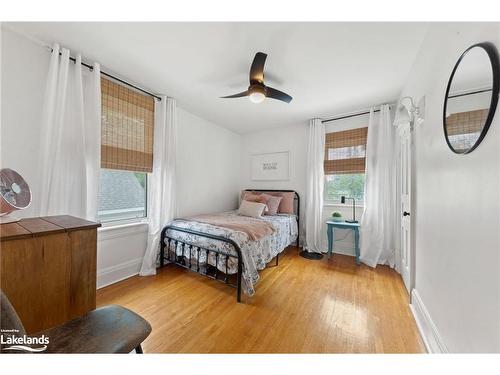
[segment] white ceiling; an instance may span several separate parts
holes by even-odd
[[[396,99],[407,77],[427,28],[427,23],[110,23],[50,23],[9,23],[8,27],[49,44],[56,42],[71,49],[72,53],[81,52],[85,61],[98,61],[106,69],[159,93],[177,98],[180,106],[199,116],[240,133],[245,133],[271,127],[302,123],[313,117],[328,117]],[[266,72],[266,83],[293,96],[291,104],[269,99],[260,104],[253,104],[247,98],[223,99],[218,97],[244,91],[248,85],[248,72],[254,54],[259,51],[267,53]]]

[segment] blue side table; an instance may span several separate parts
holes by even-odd
[[[354,231],[355,239],[355,246],[356,262],[359,266],[360,262],[359,235],[360,224],[358,223],[337,222],[328,220],[326,223],[327,224],[328,246],[328,256],[330,257],[333,251],[334,245],[334,228],[346,229],[350,229]]]

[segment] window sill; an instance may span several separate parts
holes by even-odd
[[[101,226],[98,231],[105,231],[123,228],[132,227],[143,225],[147,225],[148,223],[148,219],[146,218],[142,218],[138,219],[118,220],[115,221],[101,222]]]
[[[351,205],[347,204],[335,203],[328,202],[323,204],[323,207],[330,207],[343,208],[347,208],[352,209],[352,203]],[[364,206],[358,205],[355,206],[356,209],[361,208],[359,209],[364,209]]]
[[[148,234],[148,223],[145,219],[141,221],[122,223],[118,222],[106,223],[107,225],[102,227],[98,229],[98,241],[104,241],[112,239],[125,238],[131,236],[139,235],[143,236]]]

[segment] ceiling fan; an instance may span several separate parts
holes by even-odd
[[[279,100],[288,103],[292,100],[291,96],[283,92],[268,86],[264,85],[264,67],[267,56],[267,54],[258,51],[255,56],[251,65],[249,79],[250,77],[250,85],[246,91],[237,94],[221,97],[224,98],[235,98],[248,96],[253,103],[260,103],[264,101],[266,97]]]

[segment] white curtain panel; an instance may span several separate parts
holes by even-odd
[[[362,262],[375,268],[377,264],[387,264],[393,267],[395,259],[395,240],[397,231],[396,208],[396,134],[390,118],[390,110],[388,105],[382,105],[380,111],[379,120],[375,121],[373,108],[370,113],[366,151],[366,171],[364,213],[361,221],[360,238],[360,258]]]
[[[149,191],[148,204],[149,210],[148,217],[149,223],[147,247],[143,260],[140,272],[141,276],[153,275],[156,274],[156,267],[159,251],[161,232],[164,226],[174,219],[176,212],[175,188],[176,160],[177,121],[176,108],[176,102],[173,98],[162,97],[162,101],[156,101],[155,108],[155,116],[153,158],[153,171],[149,181]]]
[[[310,252],[321,253],[322,233],[322,227],[324,224],[322,220],[324,180],[325,127],[320,119],[311,119],[309,125],[309,135],[307,165],[307,179],[305,212],[306,236],[305,249]]]
[[[75,64],[70,59],[70,50],[63,48],[62,51],[56,43],[53,47],[47,79],[41,123],[41,154],[39,158],[40,188],[40,195],[35,198],[38,216],[66,214],[93,220],[97,218],[101,132],[101,112],[100,69],[99,64],[94,64],[94,69],[90,71],[81,65],[81,56],[77,54]]]

